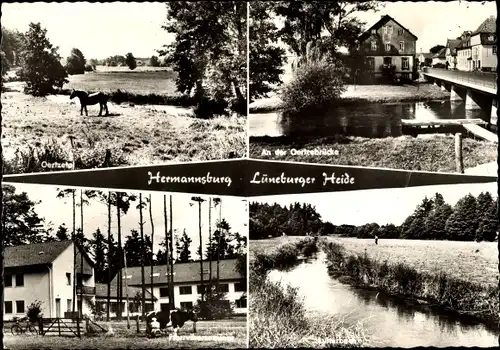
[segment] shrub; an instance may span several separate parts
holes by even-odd
[[[211,320],[221,319],[230,317],[233,313],[233,309],[231,305],[229,300],[225,299],[226,293],[216,291],[214,285],[214,288],[209,288],[209,290],[204,296],[204,300],[198,300],[195,309],[200,318]]]
[[[33,323],[37,321],[40,316],[41,318],[42,313],[41,308],[42,302],[38,300],[36,300],[30,304],[27,308],[26,315],[28,317],[29,321]]]
[[[291,81],[284,86],[281,97],[282,100],[283,116],[287,128],[286,133],[290,134],[296,131],[304,131],[304,127],[309,124],[316,118],[321,119],[340,96],[345,89],[342,80],[342,75],[336,65],[325,60],[313,60],[297,68]]]
[[[85,67],[85,71],[87,72],[91,72],[95,70],[94,66],[93,66],[89,64],[88,63]]]

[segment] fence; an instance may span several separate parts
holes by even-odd
[[[496,89],[497,87],[497,74],[489,72],[473,71],[470,72],[466,71],[450,70],[434,68],[424,67],[423,72],[433,77],[445,79],[451,82],[455,81],[458,82],[465,82],[471,84],[475,84],[480,86],[484,86],[489,88]]]

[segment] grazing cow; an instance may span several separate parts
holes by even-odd
[[[70,96],[70,100],[76,97],[80,100],[81,108],[81,115],[83,115],[83,110],[85,110],[86,116],[88,116],[87,105],[92,105],[99,104],[100,108],[99,117],[102,113],[104,107],[106,111],[106,116],[109,115],[107,104],[108,96],[101,92],[98,92],[93,94],[89,94],[85,91],[73,90]]]
[[[179,310],[173,309],[175,310],[163,311],[151,312],[147,314],[146,319],[147,324],[149,325],[154,317],[159,322],[161,330],[166,329],[168,327],[172,327],[174,331],[174,335],[177,336],[178,329],[180,328],[190,319],[193,323],[193,332],[196,333],[196,323],[198,320],[197,314],[192,311],[187,311]]]

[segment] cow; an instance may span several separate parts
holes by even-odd
[[[173,309],[175,310],[162,311],[155,311],[151,312],[146,315],[146,321],[148,326],[147,330],[149,330],[149,326],[153,318],[156,318],[160,325],[160,330],[166,329],[168,327],[172,327],[174,331],[174,336],[177,336],[178,329],[182,327],[185,323],[185,322],[189,320],[193,322],[193,332],[196,333],[196,323],[198,320],[196,313],[192,311],[188,311]]]

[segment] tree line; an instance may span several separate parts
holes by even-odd
[[[443,196],[437,192],[432,198],[425,197],[412,214],[407,217],[401,225],[370,223],[362,225],[335,225],[327,221],[323,221],[313,205],[297,203],[282,207],[281,205],[254,202],[250,203],[250,239],[260,239],[279,236],[283,234],[300,236],[309,233],[316,235],[337,235],[346,237],[369,238],[377,237],[383,238],[432,240],[481,241],[494,241],[497,237],[497,233],[499,229],[498,216],[498,203],[489,192],[482,192],[476,197],[470,194],[460,198],[454,206],[445,202]]]
[[[71,239],[94,260],[95,283],[108,283],[108,304],[110,299],[110,283],[117,275],[118,305],[117,315],[121,319],[122,282],[121,275],[124,268],[140,266],[144,277],[146,266],[150,266],[152,276],[153,266],[160,265],[168,265],[173,269],[173,264],[193,261],[191,248],[192,240],[184,228],[181,236],[172,226],[172,199],[170,199],[170,219],[167,214],[167,201],[164,195],[165,239],[161,240],[157,253],[153,252],[155,227],[151,194],[147,197],[123,192],[105,192],[92,190],[58,189],[56,197],[62,200],[70,200],[73,214],[70,228],[64,223],[54,230],[52,223],[48,223],[36,213],[35,206],[41,202],[32,201],[25,192],[18,193],[13,185],[2,185],[3,218],[2,223],[3,240],[5,247],[34,243]],[[219,207],[219,218],[215,222],[215,231],[211,232],[211,221],[208,242],[205,247],[199,246],[197,260],[217,263],[217,272],[220,260],[237,259],[237,269],[246,279],[246,251],[247,241],[245,236],[233,231],[227,220],[221,216],[222,199],[214,197],[213,202],[218,204],[209,207],[210,213]],[[108,214],[107,234],[102,232],[100,227],[91,233],[83,231],[85,208],[94,202],[99,202],[106,205]],[[137,229],[131,229],[122,243],[122,218],[129,213],[134,204],[140,215]],[[202,296],[202,303],[211,298],[221,299],[224,295],[207,287]],[[218,284],[218,272],[216,281],[210,271],[210,278],[206,280],[205,285]],[[150,230],[145,227],[147,222],[143,217],[149,213]],[[145,311],[145,292],[142,292],[142,310]],[[151,286],[146,286],[147,282],[143,277],[144,289],[153,288],[151,276]],[[170,291],[173,301],[173,287]],[[200,275],[205,274],[200,268]],[[199,234],[201,242],[201,228]],[[199,218],[201,227],[201,214]]]

